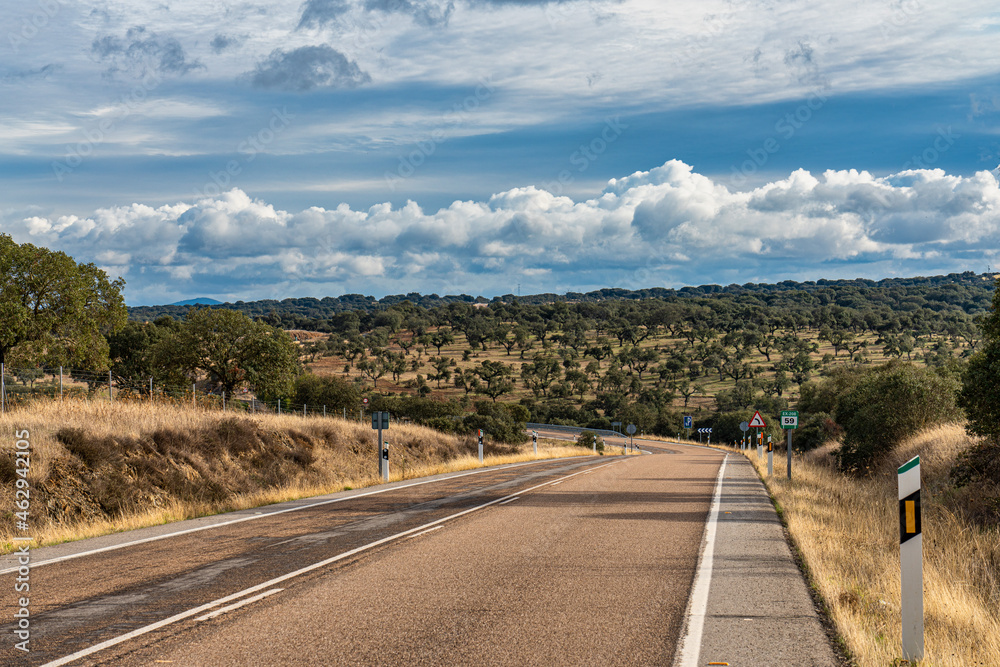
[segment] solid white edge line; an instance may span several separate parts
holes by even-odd
[[[499,503],[504,500],[548,486],[552,482],[545,482],[519,492],[462,511],[405,531],[375,541],[270,580],[178,614],[76,652],[72,654],[44,664],[40,667],[58,667],[166,626],[196,615],[213,608],[275,585],[381,545],[428,529],[446,522]],[[582,474],[581,470],[559,479],[566,479]],[[610,463],[598,467],[607,467]]]
[[[415,538],[433,532],[442,528],[444,527],[442,526],[436,526],[434,527],[429,529],[411,536],[411,538]]]
[[[252,603],[284,590],[281,588],[270,590],[219,609],[197,618],[193,620],[200,622],[211,619],[228,612]]]
[[[721,493],[728,454],[726,454],[720,467],[703,540],[703,545],[689,603],[685,630],[682,641],[681,648],[675,661],[675,667],[698,667],[701,644],[707,610],[713,567],[714,552],[717,524],[720,508]]]
[[[510,498],[498,504],[500,505],[504,505],[515,501],[519,499],[520,496],[516,496],[512,498]]]
[[[218,523],[145,538],[124,543],[36,562],[30,565],[31,569],[47,565],[114,550],[216,528],[252,520],[266,518],[290,512],[331,504],[425,484],[447,481],[475,474],[561,460],[571,460],[579,457],[565,457],[563,458],[545,459],[478,469],[432,480],[425,480],[371,491],[266,513],[256,514]],[[16,566],[0,570],[0,575],[16,572],[20,569]]]

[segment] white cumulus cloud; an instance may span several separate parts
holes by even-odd
[[[801,170],[750,191],[733,191],[674,159],[657,168],[614,179],[591,199],[576,201],[532,186],[499,193],[484,201],[457,201],[439,211],[427,212],[412,201],[401,207],[381,203],[366,210],[310,208],[297,212],[282,211],[237,189],[212,197],[157,207],[135,204],[97,210],[90,215],[49,218],[38,215],[1,221],[14,238],[58,249],[125,275],[129,303],[155,303],[192,295],[239,299],[334,295],[347,292],[384,293],[422,292],[504,294],[521,282],[523,293],[616,286],[643,287],[757,281],[759,275],[808,279],[866,275],[917,274],[986,268],[1000,249],[1000,187],[994,173],[984,171],[965,178],[937,170],[910,170],[880,178],[864,171],[828,171],[817,175]]]

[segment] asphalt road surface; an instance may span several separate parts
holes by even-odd
[[[693,616],[689,601],[704,546],[706,523],[722,500],[716,491],[723,453],[702,448],[658,446],[653,455],[595,457],[519,465],[391,485],[33,551],[31,578],[31,654],[14,651],[14,594],[4,593],[0,630],[5,664],[208,665],[542,665],[668,665],[673,661]],[[697,646],[731,654],[730,665],[805,664],[784,651],[780,664],[756,660],[760,647],[743,654],[725,644],[715,646],[712,606],[701,615],[704,633]],[[13,592],[14,577],[9,556],[0,562],[0,585]],[[804,625],[818,624],[805,607],[797,611]],[[752,538],[732,546],[738,551],[756,547]],[[782,576],[801,579],[794,566]],[[826,644],[821,633],[807,642]],[[732,576],[757,576],[748,570]]]

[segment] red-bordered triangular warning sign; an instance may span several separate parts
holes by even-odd
[[[749,427],[756,428],[765,428],[766,425],[758,410],[756,411],[753,416],[749,423]]]

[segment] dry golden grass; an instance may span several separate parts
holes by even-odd
[[[266,415],[238,415],[175,405],[133,402],[40,401],[0,416],[0,455],[13,451],[16,431],[30,431],[31,465],[29,477],[32,493],[30,524],[36,547],[206,515],[367,486],[382,482],[375,474],[375,438],[369,424],[333,418]],[[417,426],[394,424],[384,436],[390,441],[390,482],[479,467],[478,457],[471,455],[475,441]],[[80,461],[56,435],[63,429],[77,429],[98,447],[122,449],[125,457],[93,467]],[[0,553],[13,549],[14,525],[14,485],[11,479],[0,487]],[[93,500],[94,478],[110,474],[119,475],[106,486],[133,484],[137,489],[98,488],[101,492],[142,499],[128,502],[120,512],[103,512]],[[213,487],[212,494],[180,494],[172,487],[152,485],[137,472],[150,463],[190,486]],[[539,440],[538,459],[587,455],[591,452],[555,441]],[[484,465],[496,465],[537,459],[529,446],[518,453],[486,455]],[[232,450],[224,446],[198,451],[219,433],[232,433],[249,441]],[[153,451],[152,443],[166,440],[173,448],[167,451]],[[264,460],[269,470],[255,469]],[[243,430],[230,428],[236,422]]]
[[[960,425],[944,425],[927,431],[901,445],[872,479],[848,479],[836,471],[831,460],[832,444],[793,460],[793,481],[784,477],[783,452],[776,462],[774,479],[766,479],[766,459],[758,461],[755,452],[748,457],[758,470],[778,504],[813,584],[828,606],[831,617],[850,655],[861,667],[900,664],[900,589],[896,466],[916,455],[921,456],[924,556],[925,658],[920,664],[947,667],[1000,664],[1000,531],[975,529],[948,508],[949,490],[947,475],[958,453],[971,444]]]

